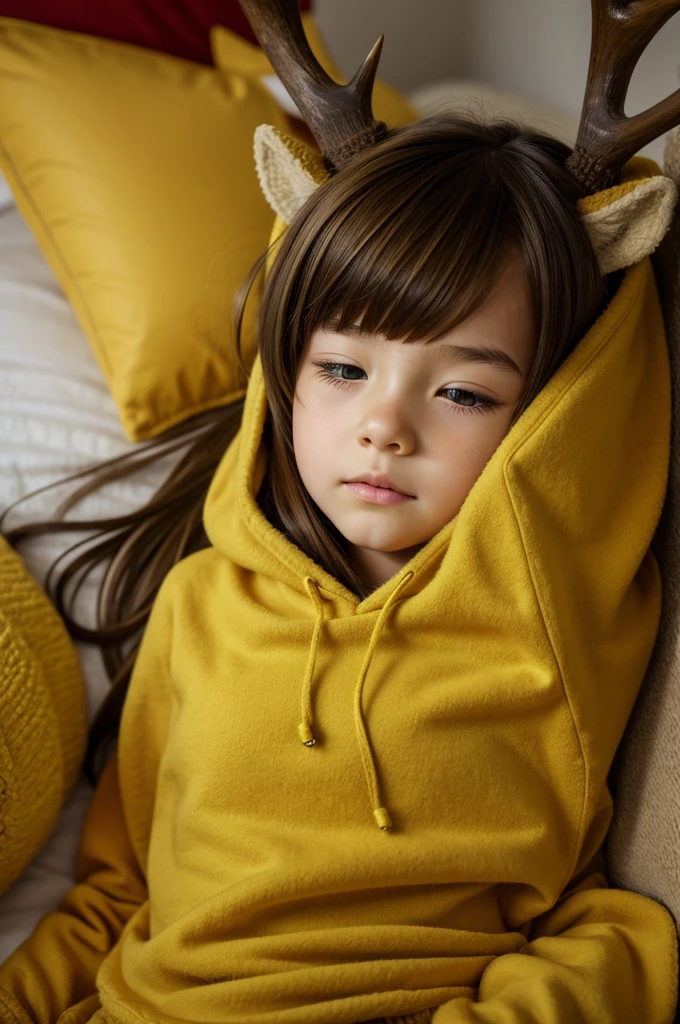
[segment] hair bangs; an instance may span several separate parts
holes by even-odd
[[[439,161],[428,176],[420,166],[397,167],[392,181],[376,180],[363,190],[359,200],[333,211],[318,242],[315,264],[304,298],[306,338],[319,327],[331,326],[340,332],[358,325],[363,331],[409,342],[436,340],[472,314],[489,296],[513,245],[518,244],[518,229],[502,184],[496,180],[490,188],[488,177],[477,172],[476,162],[455,176]]]

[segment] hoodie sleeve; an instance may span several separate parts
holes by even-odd
[[[476,1001],[459,997],[440,1006],[433,1015],[433,1024],[592,1024],[672,1024],[677,1001],[678,979],[678,947],[676,926],[670,911],[651,898],[632,891],[610,888],[605,873],[602,847],[584,869],[575,874],[553,907],[530,922],[526,945],[517,952],[499,956],[487,966],[481,978]]]
[[[144,634],[124,706],[118,749],[103,770],[88,811],[78,850],[76,866],[76,883],[63,897],[57,909],[43,916],[30,936],[0,966],[0,1020],[5,1024],[53,1024],[65,1010],[78,1007],[74,1020],[88,1019],[98,1007],[96,977],[99,967],[117,941],[127,922],[148,897],[145,873],[146,841],[151,822],[136,822],[140,806],[153,810],[155,782],[167,731],[169,692],[166,651],[169,646],[167,595],[162,587],[156,600]],[[130,749],[130,737],[134,737],[135,765],[126,764],[125,752]],[[132,791],[131,780],[143,785],[145,792]],[[135,742],[141,734],[146,742]]]

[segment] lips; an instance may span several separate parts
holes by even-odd
[[[408,495],[398,490],[387,487],[380,486],[376,486],[364,481],[359,480],[353,481],[345,482],[344,486],[361,500],[374,504],[383,506],[390,505],[397,505],[415,500],[413,496]]]
[[[386,474],[372,473],[364,473],[349,479],[345,483],[363,482],[375,487],[385,488],[410,497],[413,497],[395,484]]]

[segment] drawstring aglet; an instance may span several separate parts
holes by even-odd
[[[303,744],[309,747],[314,746],[316,742],[309,725],[303,722],[298,725],[298,732]]]
[[[377,807],[373,812],[378,826],[383,830],[389,830],[392,826],[392,820],[386,807]]]

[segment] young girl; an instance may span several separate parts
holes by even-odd
[[[123,711],[117,750],[102,771],[82,837],[77,884],[0,969],[0,1019],[11,1024],[246,1024],[355,1024],[360,1021],[669,1024],[676,1004],[677,947],[674,921],[664,906],[640,894],[608,888],[601,847],[613,812],[606,778],[653,647],[661,603],[658,569],[649,547],[661,509],[667,474],[670,400],[666,345],[649,259],[639,261],[623,276],[603,277],[578,201],[586,191],[565,169],[567,146],[502,120],[487,125],[449,113],[386,134],[312,192],[277,245],[262,297],[259,342],[240,425],[213,477],[203,515],[210,546],[184,557],[164,578],[145,631]]]

